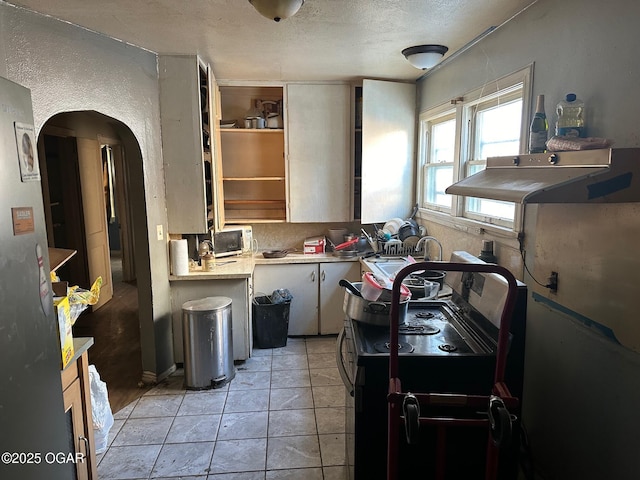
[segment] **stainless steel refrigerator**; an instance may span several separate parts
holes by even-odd
[[[58,461],[53,455],[72,451],[68,422],[64,410],[60,373],[61,353],[52,299],[46,231],[30,90],[0,77],[0,357],[2,361],[0,372],[0,478],[41,479],[75,479],[74,465]]]

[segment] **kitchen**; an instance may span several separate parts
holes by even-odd
[[[139,153],[140,197],[147,210],[138,225],[146,226],[147,240],[142,248],[150,260],[143,283],[149,287],[141,293],[141,322],[144,370],[160,376],[174,365],[167,241],[156,241],[156,225],[167,226],[159,114],[156,56],[149,52],[4,3],[0,4],[1,34],[0,50],[5,61],[0,64],[0,75],[31,89],[36,128],[59,112],[94,110],[124,123],[129,130],[127,139]],[[557,3],[540,0],[452,61],[418,81],[418,113],[535,62],[533,94],[544,93],[549,114],[555,101],[573,89],[589,102],[588,123],[591,135],[613,139],[616,147],[637,147],[639,142],[633,115],[640,99],[631,93],[639,81],[632,47],[639,38],[633,21],[639,8],[630,1],[610,2],[604,10],[598,1]],[[635,374],[639,361],[635,351],[603,341],[559,314],[548,314],[547,305],[532,301],[528,319],[530,347],[540,361],[526,371],[525,408],[530,405],[529,431],[539,462],[550,478],[569,478],[636,477],[639,469],[632,440],[639,424],[634,411],[639,389]],[[533,251],[555,251],[554,269],[561,273],[599,251],[603,243],[620,259],[612,265],[602,264],[602,273],[593,279],[611,299],[620,291],[634,289],[638,259],[631,243],[638,233],[637,206],[633,203],[617,205],[615,213],[605,206],[570,204],[537,206],[545,215],[537,220],[557,235],[542,234],[527,246],[527,265],[534,265]],[[478,253],[486,236],[470,224],[451,225],[431,220],[423,209],[418,218],[444,246],[444,259],[455,249]],[[261,248],[289,247],[288,238],[302,239],[323,232],[327,225],[260,225],[254,229],[257,238],[272,238],[261,242]],[[532,288],[532,281],[524,271],[517,241],[494,236],[499,263],[507,267]],[[587,217],[589,222],[577,222],[565,236],[572,219]],[[558,328],[552,341],[545,332]],[[535,222],[537,216],[527,214],[525,221]],[[535,231],[536,224],[525,226],[525,232]]]

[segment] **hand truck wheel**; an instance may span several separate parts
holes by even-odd
[[[419,419],[420,411],[419,403],[416,397],[412,393],[407,393],[403,401],[403,408],[404,420],[406,439],[408,444],[413,444],[418,442],[418,437],[420,425]]]
[[[495,446],[500,447],[509,444],[511,440],[512,430],[512,419],[505,405],[503,400],[499,397],[492,395],[489,402],[489,415],[491,436]]]

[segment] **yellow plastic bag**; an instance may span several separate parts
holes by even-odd
[[[92,285],[89,291],[81,289],[77,286],[70,287],[68,293],[69,300],[71,305],[77,304],[88,305],[95,305],[98,301],[103,278],[99,276]]]
[[[88,308],[89,305],[95,305],[98,301],[103,278],[99,276],[92,285],[90,290],[81,289],[77,286],[69,287],[67,296],[69,300],[72,325],[74,324],[81,313]]]

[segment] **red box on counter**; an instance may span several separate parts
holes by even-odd
[[[324,236],[316,236],[318,237],[313,237],[305,239],[303,249],[304,254],[315,254],[324,253],[325,249],[326,240]]]

